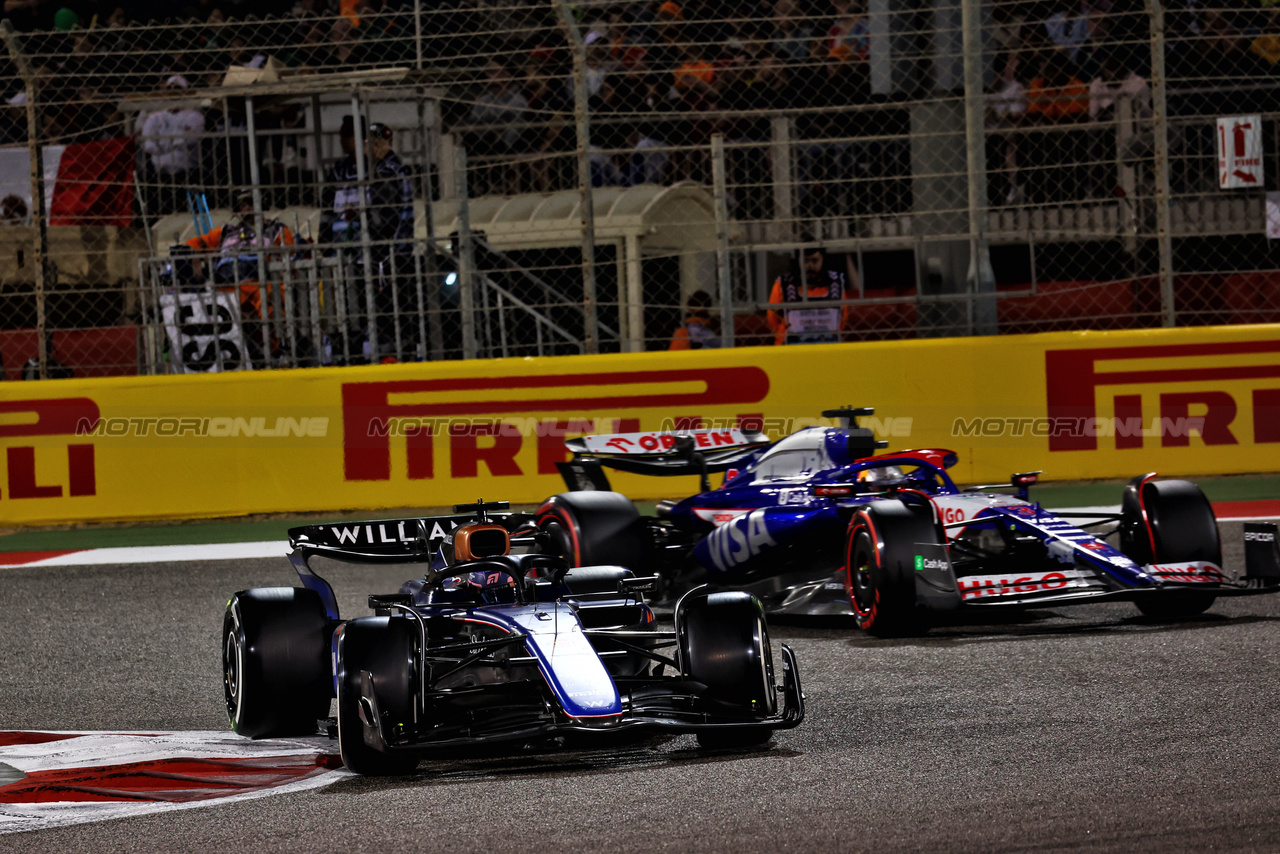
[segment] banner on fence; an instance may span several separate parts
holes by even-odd
[[[961,458],[951,473],[959,483],[1002,481],[1013,471],[1044,469],[1046,479],[1126,478],[1152,470],[1177,477],[1280,470],[1280,325],[1018,336],[378,366],[370,367],[1,384],[0,393],[0,520],[5,524],[439,506],[482,498],[531,503],[563,488],[554,463],[568,458],[563,439],[589,433],[749,427],[777,438],[804,427],[831,423],[821,410],[851,405],[876,407],[875,415],[862,421],[895,450],[917,447],[953,448]],[[617,475],[613,484],[635,498],[681,497],[696,490],[696,479]]]
[[[198,292],[165,293],[160,298],[161,312],[168,342],[170,361],[184,373],[209,373],[223,371],[252,370],[240,319],[240,307],[237,294],[219,291],[212,293]]]

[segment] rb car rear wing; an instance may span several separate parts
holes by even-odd
[[[626,472],[657,476],[699,475],[705,480],[708,473],[725,471],[738,465],[771,442],[764,433],[739,428],[721,429],[698,428],[684,431],[598,434],[566,440],[565,445],[574,455],[572,462],[556,464],[569,490],[610,490],[604,467]]]

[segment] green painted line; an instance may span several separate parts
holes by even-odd
[[[1030,497],[1048,507],[1064,507],[1120,504],[1125,481],[1061,484],[1049,484],[1032,488]],[[1280,476],[1241,476],[1240,477],[1192,478],[1202,489],[1211,502],[1255,500],[1280,498]]]
[[[400,510],[357,511],[293,518],[193,521],[156,525],[99,525],[76,528],[29,528],[0,536],[0,552],[66,550],[164,545],[188,545],[286,540],[288,528],[331,521],[446,514],[450,508],[437,507]],[[1090,506],[1119,504],[1124,481],[1047,485],[1032,487],[1031,497],[1048,507]],[[1201,479],[1197,481],[1211,501],[1280,499],[1280,476],[1241,476]],[[654,501],[637,501],[636,505],[642,514],[654,514]],[[521,505],[512,509],[531,513],[534,505]]]

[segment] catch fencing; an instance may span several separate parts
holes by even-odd
[[[727,346],[1280,321],[1280,274],[1268,232],[1279,235],[1276,69],[1280,67],[1280,8],[1162,7],[1155,0],[1073,4],[967,0],[898,5],[885,0],[777,0],[745,3],[474,0],[445,5],[419,0],[330,11],[325,1],[252,18],[138,24],[123,12],[66,29],[3,30],[11,68],[1,80],[8,118],[0,143],[0,352],[7,378],[134,374],[663,349],[685,343]]]

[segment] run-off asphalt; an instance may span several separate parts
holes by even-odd
[[[344,781],[324,789],[226,805],[0,837],[0,851],[327,851],[331,850],[554,851],[1009,851],[1076,850],[1280,849],[1280,704],[1279,597],[1221,599],[1204,618],[1180,624],[1151,624],[1126,603],[1035,612],[1018,623],[943,628],[918,641],[878,641],[840,625],[776,624],[772,637],[795,648],[808,700],[808,720],[758,752],[706,753],[690,737],[666,738],[606,751],[525,753],[505,758],[424,762],[412,779]],[[0,729],[216,730],[225,726],[218,642],[224,603],[239,588],[295,584],[286,560],[0,570],[5,593],[0,604]],[[364,596],[397,588],[403,573],[349,567],[335,574],[346,615],[365,613]],[[1223,525],[1229,567],[1242,560],[1239,524]]]

